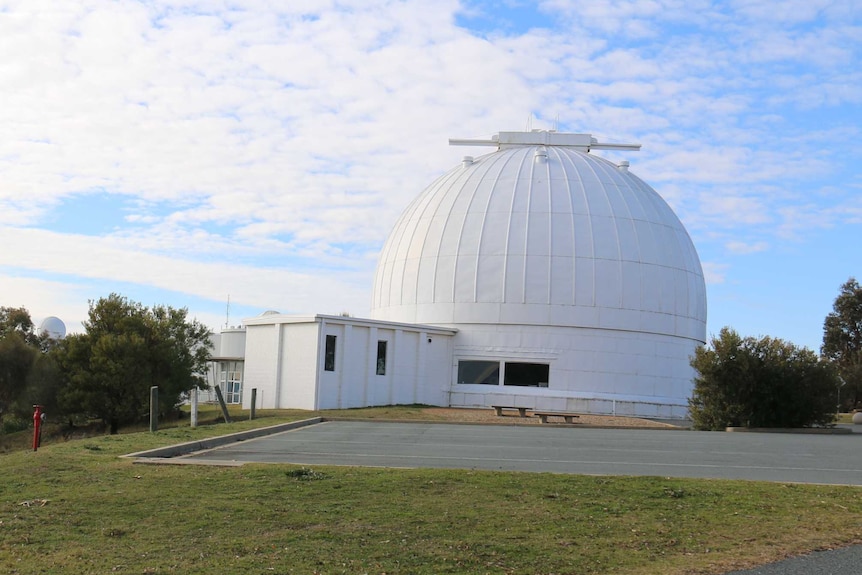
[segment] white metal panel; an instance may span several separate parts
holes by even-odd
[[[476,302],[498,303],[503,301],[504,294],[502,285],[499,278],[503,276],[506,263],[505,255],[487,254],[479,257],[477,267],[476,290]]]
[[[509,254],[506,260],[505,271],[506,272],[503,289],[504,296],[503,301],[509,303],[525,303],[525,287],[524,282],[525,276],[526,256],[519,254]]]
[[[457,258],[455,265],[455,285],[454,302],[472,302],[476,301],[476,273],[478,256],[475,254],[465,253]]]
[[[220,357],[225,357],[238,358],[244,356],[246,340],[246,333],[245,329],[232,328],[222,330],[220,334],[220,339],[217,354]]]
[[[548,287],[551,291],[548,303],[555,305],[566,306],[570,306],[574,305],[575,297],[573,291],[575,283],[572,279],[575,273],[574,266],[574,258],[570,257],[553,257],[549,259],[551,279]]]
[[[444,256],[442,255],[436,258],[435,280],[433,298],[430,303],[435,302],[449,303],[454,301],[455,283],[455,270],[458,258],[454,255]],[[371,317],[375,317],[373,313]]]
[[[291,324],[277,325],[284,330],[282,341],[282,366],[280,378],[281,387],[279,408],[295,408],[312,410],[318,408],[315,404],[317,392],[318,342],[319,324],[315,322]],[[322,359],[319,368],[323,369]]]
[[[542,212],[531,211],[529,215],[527,233],[526,252],[531,256],[547,256],[551,254],[551,221],[550,212],[546,211]],[[568,246],[565,247],[566,251],[568,251]],[[547,283],[547,277],[544,281]]]
[[[551,288],[549,280],[551,275],[550,270],[550,258],[545,254],[531,254],[527,256],[524,269],[525,279],[525,290],[524,301],[528,304],[550,304],[549,292]]]
[[[413,305],[417,302],[417,298],[419,271],[420,260],[417,258],[409,258],[404,261],[404,271],[400,293],[400,303],[404,305]]]
[[[368,367],[368,359],[372,353],[372,349],[376,349],[376,341],[371,341],[373,329],[366,326],[350,325],[350,337],[345,340],[345,378],[341,386],[338,408],[342,409],[369,406],[368,395],[368,386],[372,373]]]
[[[481,250],[480,254],[489,256],[496,255],[502,256],[507,253],[508,237],[507,232],[510,220],[509,212],[488,212],[482,225]]]
[[[579,310],[585,308],[590,308],[596,305],[596,270],[595,272],[596,259],[589,257],[575,259],[575,305]],[[582,326],[585,324],[579,323],[574,325]]]
[[[273,409],[277,407],[275,403],[276,395],[276,383],[277,353],[275,342],[277,326],[271,325],[251,326],[247,327],[246,346],[244,351],[245,363],[245,369],[243,385],[249,392],[243,394],[243,409],[250,409],[250,390],[254,388],[258,389],[258,407],[264,409]]]
[[[596,305],[599,307],[612,308],[620,308],[622,303],[622,276],[620,268],[620,261],[613,259],[595,259],[595,265]]]
[[[617,234],[617,220],[610,217],[592,216],[590,226],[592,234],[592,240],[594,247],[594,256],[596,259],[609,260],[620,260],[620,253],[619,240]]]
[[[634,261],[621,261],[622,283],[622,302],[621,307],[630,310],[641,310],[645,305],[642,299],[643,292],[641,283],[643,279],[642,265]]]

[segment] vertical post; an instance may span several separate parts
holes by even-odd
[[[197,426],[198,412],[198,388],[194,387],[191,391],[191,402],[190,425],[193,429]]]
[[[250,417],[249,415],[250,420],[254,420],[256,415],[257,388],[252,388],[251,393],[251,402]]]
[[[150,419],[149,426],[150,432],[155,432],[158,428],[158,386],[152,386],[150,390]]]
[[[227,424],[232,422],[225,402],[223,396],[220,386],[216,385],[214,388],[216,393],[217,398],[221,408],[224,419]]]
[[[33,417],[34,423],[33,450],[36,451],[40,445],[41,441],[42,410],[42,405],[33,405],[34,413]]]

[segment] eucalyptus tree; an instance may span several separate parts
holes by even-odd
[[[147,411],[150,388],[158,385],[161,410],[173,408],[179,403],[182,394],[196,387],[203,388],[206,384],[205,376],[210,353],[209,330],[196,320],[189,320],[187,310],[163,306],[147,307],[116,294],[90,302],[88,320],[84,323],[85,333],[67,336],[57,350],[58,361],[66,379],[60,398],[61,407],[66,411],[101,420],[110,426],[111,433],[117,433],[120,425],[138,421]]]
[[[862,407],[862,286],[852,277],[839,288],[839,293],[833,304],[833,311],[825,317],[823,341],[820,353],[837,365],[843,386],[837,394],[845,398],[850,407]]]
[[[0,420],[14,409],[17,400],[24,394],[33,365],[39,355],[42,338],[36,333],[29,312],[24,308],[0,307]]]

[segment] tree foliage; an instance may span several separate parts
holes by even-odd
[[[209,353],[209,330],[197,321],[187,320],[187,310],[161,306],[150,309],[116,294],[90,303],[88,321],[84,323],[86,333],[67,336],[55,355],[67,381],[59,395],[60,406],[66,411],[99,418],[111,426],[111,433],[116,433],[119,425],[138,421],[148,409],[150,388],[158,385],[161,408],[164,412],[178,405],[181,395],[195,387],[206,387],[205,377]]]
[[[40,345],[42,338],[35,331],[34,325],[28,311],[22,307],[17,308],[5,307],[0,307],[0,340],[11,334],[17,334],[27,343],[34,346]]]
[[[800,348],[779,339],[742,337],[732,329],[724,327],[718,336],[711,339],[710,345],[698,348],[691,362],[697,373],[692,397],[689,401],[690,413],[696,429],[718,430],[730,426],[757,427],[801,427],[830,424],[834,421],[835,403],[838,380],[832,365],[807,348]]]
[[[833,311],[825,317],[823,341],[821,349],[822,355],[834,362],[845,385],[842,389],[842,395],[847,399],[848,407],[856,407],[862,400],[862,286],[852,277],[841,286],[833,306]]]
[[[0,421],[5,414],[13,410],[17,402],[26,389],[31,370],[38,356],[42,338],[35,333],[34,326],[28,311],[24,308],[0,307]]]

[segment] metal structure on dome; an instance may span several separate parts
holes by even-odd
[[[589,134],[567,133],[560,133],[553,130],[533,130],[529,132],[499,132],[489,140],[471,139],[449,139],[449,145],[470,146],[495,146],[500,150],[516,146],[536,146],[534,145],[565,147],[588,153],[591,149],[602,150],[618,150],[637,151],[641,149],[641,144],[605,143],[601,143]]]

